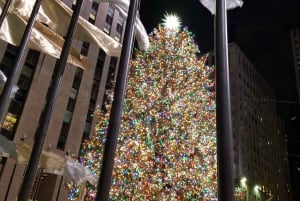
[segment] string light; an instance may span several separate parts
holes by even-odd
[[[171,38],[166,27],[160,26],[150,34],[150,49],[146,51],[135,51],[135,59],[131,63],[125,102],[117,149],[114,164],[112,184],[110,194],[110,200],[193,200],[212,201],[217,200],[217,174],[215,108],[215,93],[206,89],[206,86],[214,86],[213,80],[209,80],[209,74],[214,70],[205,66],[206,57],[197,58],[198,48],[194,42],[192,33],[185,29],[176,33]],[[79,161],[94,171],[95,175],[99,175],[101,160],[106,139],[107,129],[113,94],[109,93],[107,97],[105,107],[95,112],[98,118],[98,123],[95,128],[95,134],[90,140],[83,143]],[[95,187],[88,184],[85,189],[87,193],[84,197],[85,201],[94,200],[96,194]],[[80,193],[75,184],[69,183],[67,186],[70,191],[69,200],[76,200]]]

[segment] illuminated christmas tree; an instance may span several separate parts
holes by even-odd
[[[123,114],[113,172],[113,179],[110,194],[110,200],[136,200],[140,201],[183,200],[205,201],[217,200],[217,183],[216,178],[217,174],[215,108],[215,95],[213,91],[214,81],[209,78],[213,70],[205,65],[206,57],[199,57],[199,50],[193,39],[193,35],[186,29],[181,30],[176,26],[169,26],[169,20],[165,20],[164,26],[160,26],[150,34],[150,48],[146,51],[136,51],[130,66],[126,96],[123,110]],[[97,111],[99,119],[95,134],[90,141],[86,141],[83,145],[80,162],[89,167],[98,175],[105,142],[111,104],[113,95],[109,94],[104,109]],[[87,183],[84,200],[93,200],[96,194],[95,187]],[[76,200],[80,189],[69,184],[71,192],[69,199]],[[171,16],[172,20],[177,17]]]

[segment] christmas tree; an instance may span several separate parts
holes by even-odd
[[[199,57],[199,50],[193,39],[193,35],[185,28],[180,31],[178,27],[160,26],[149,35],[150,47],[147,51],[136,51],[131,63],[120,131],[113,172],[113,179],[110,194],[110,200],[142,200],[196,200],[217,200],[217,183],[216,132],[215,95],[212,89],[214,81],[210,79],[213,69],[205,65],[206,56]],[[105,143],[110,110],[113,94],[109,93],[103,108],[98,110],[99,122],[96,127],[94,136],[82,146],[80,162],[94,171],[96,175],[99,175],[101,160]],[[94,185],[86,184],[84,200],[94,200],[96,193]],[[70,193],[69,200],[78,200],[79,188],[69,183]]]

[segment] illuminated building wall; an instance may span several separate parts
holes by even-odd
[[[64,157],[66,153],[77,154],[79,150],[82,140],[89,137],[93,131],[96,121],[93,117],[93,113],[98,104],[102,104],[104,91],[112,87],[113,81],[115,77],[118,64],[118,58],[109,56],[95,45],[84,42],[74,41],[73,44],[83,55],[87,55],[91,63],[91,67],[84,71],[77,67],[68,64],[64,73],[61,87],[45,141],[44,150],[49,150]],[[47,55],[35,51],[29,50],[23,67],[22,74],[19,79],[17,85],[20,89],[15,98],[11,100],[6,119],[1,132],[9,138],[15,141],[25,140],[26,143],[33,144],[35,134],[39,124],[39,120],[47,97],[47,91],[50,85],[56,59]],[[120,16],[118,11],[108,3],[98,3],[98,1],[84,1],[81,10],[81,16],[104,31],[115,40],[121,42],[125,26],[125,20]],[[25,165],[16,165],[12,159],[6,160],[0,157],[0,201],[9,200],[15,200],[20,187],[25,168]],[[35,199],[44,201],[57,200],[66,201],[67,197],[64,187],[65,179],[60,176],[45,174],[39,169],[32,191],[31,197]],[[7,76],[8,76],[16,54],[17,48],[0,40],[0,70]],[[63,0],[68,6],[73,7],[75,3],[71,0]]]
[[[291,179],[295,187],[294,190],[294,194],[295,200],[299,200],[300,198],[300,139],[299,135],[300,123],[300,109],[299,104],[295,105],[294,103],[294,107],[292,112],[293,116],[291,118],[292,125],[292,129],[291,134],[292,138],[290,141],[291,145],[290,156],[292,159],[292,165],[291,163],[293,174],[294,175]],[[294,72],[296,80],[296,86],[298,98],[298,103],[300,99],[300,29],[299,27],[291,30],[291,40],[292,52],[294,67]]]

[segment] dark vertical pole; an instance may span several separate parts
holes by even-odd
[[[8,9],[11,3],[11,0],[6,0],[6,1],[1,14],[0,17],[0,27],[1,27],[4,20],[8,11]]]
[[[61,84],[62,80],[62,76],[64,72],[72,41],[74,33],[79,16],[83,0],[77,0],[74,12],[72,16],[68,31],[66,37],[63,48],[61,54],[60,59],[58,59],[55,68],[55,73],[52,84],[50,88],[49,98],[46,103],[45,110],[41,119],[40,128],[37,132],[36,139],[34,143],[31,155],[20,191],[18,197],[18,201],[28,201],[37,170],[39,161],[47,131],[50,121],[52,113],[53,112],[56,100]]]
[[[15,173],[16,168],[16,164],[14,164],[13,170],[11,174],[8,186],[6,192],[4,200],[5,201],[9,200],[7,199],[9,194],[12,182],[13,178],[13,176]]]
[[[43,174],[43,170],[42,168],[39,176],[39,177],[36,181],[37,184],[36,187],[35,191],[33,195],[33,201],[34,201],[38,200],[36,199],[38,195],[39,190],[41,183],[44,178]]]
[[[6,83],[3,89],[2,93],[0,97],[0,124],[1,126],[3,122],[6,115],[6,110],[8,107],[9,101],[9,97],[12,90],[14,84],[18,78],[22,69],[21,62],[28,43],[29,39],[34,23],[37,14],[41,3],[41,0],[36,0],[30,17],[21,40],[20,47],[19,45],[17,56],[14,65],[10,74],[7,79]]]
[[[217,130],[217,146],[218,168],[218,201],[230,201],[234,200],[234,187],[233,154],[232,131],[231,111],[230,92],[229,72],[228,55],[227,23],[226,0],[216,0],[215,30],[215,47],[216,69],[216,98]]]
[[[62,187],[63,180],[63,176],[60,176],[60,181],[58,191],[56,197],[56,201],[59,201],[60,192]]]
[[[107,140],[105,146],[100,177],[98,183],[96,201],[108,201],[109,197],[109,193],[111,184],[113,167],[118,135],[121,121],[122,111],[125,95],[127,80],[128,71],[128,67],[131,56],[134,38],[134,25],[136,17],[137,11],[139,8],[139,4],[140,0],[130,0],[130,4],[126,24],[124,39],[120,60],[118,73],[117,77],[116,84],[114,91],[114,99],[112,105],[110,118],[108,127],[107,136]]]

